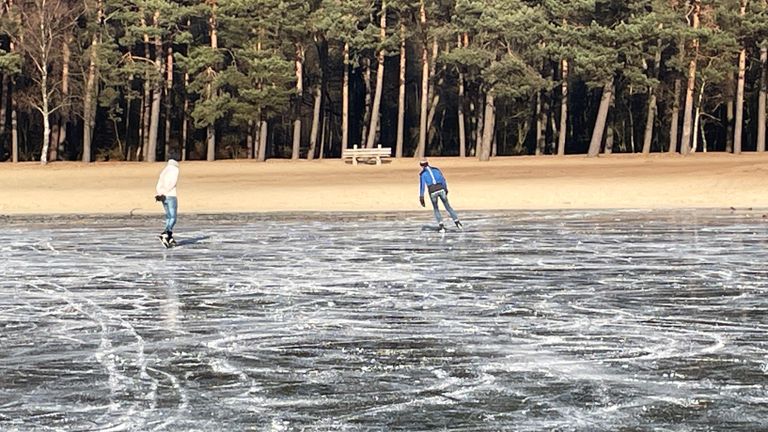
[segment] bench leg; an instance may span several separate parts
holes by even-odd
[[[376,165],[381,165],[381,158],[380,156],[376,156]]]
[[[358,163],[357,158],[358,157],[354,156],[352,158],[353,165],[357,165]]]

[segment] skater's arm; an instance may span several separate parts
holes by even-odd
[[[165,173],[163,172],[162,172],[158,179],[158,181],[156,187],[156,193],[159,195],[164,195],[165,193],[164,178],[163,174]]]
[[[419,177],[420,189],[419,196],[423,198],[425,186],[425,182],[424,178],[422,174],[420,174]]]

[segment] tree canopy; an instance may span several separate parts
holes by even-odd
[[[768,0],[311,0],[83,0],[4,0],[0,22],[0,160],[133,160],[312,157],[339,157],[343,146],[379,144],[397,148],[400,155],[476,156],[485,159],[502,155],[597,154],[615,152],[765,151],[768,30]]]

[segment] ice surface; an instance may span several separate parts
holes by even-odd
[[[428,214],[219,216],[182,216],[176,232],[180,247],[165,251],[156,236],[162,221],[145,218],[34,218],[2,220],[0,240],[0,431],[38,431],[435,430],[597,431],[634,430],[762,430],[768,423],[768,269],[768,221],[758,212],[690,211],[666,212],[639,211],[464,213],[466,232],[433,233]]]

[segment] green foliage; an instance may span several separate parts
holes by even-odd
[[[227,93],[222,93],[201,99],[196,103],[190,115],[194,121],[194,126],[198,128],[204,128],[215,123],[218,120],[224,117],[230,110],[234,101]]]
[[[4,74],[9,74],[14,75],[20,73],[23,59],[18,53],[11,53],[4,50],[0,50],[0,71]]]
[[[550,28],[542,7],[529,5],[521,1],[496,2],[488,0],[459,0],[456,4],[456,12],[451,21],[458,31],[473,31],[474,36],[470,47],[458,49],[451,53],[445,55],[445,61],[463,68],[468,72],[469,78],[479,81],[483,87],[493,90],[498,96],[513,99],[528,98],[538,91],[551,85],[541,74],[539,70],[544,59],[543,54]]]
[[[369,55],[382,47],[390,53],[397,52],[398,39],[394,36],[381,44],[378,22],[373,20],[375,11],[372,0],[348,0],[340,2],[336,0],[323,0],[319,9],[313,12],[310,18],[313,29],[324,34],[330,41],[342,44],[348,43],[350,47],[350,55],[352,63],[357,63],[362,55]]]
[[[548,81],[541,76],[538,72],[520,58],[512,55],[507,55],[498,61],[492,62],[489,67],[484,70],[483,74],[483,78],[486,83],[494,89],[496,95],[503,97],[514,99],[522,98],[527,99],[538,91],[543,89],[549,86]]]

